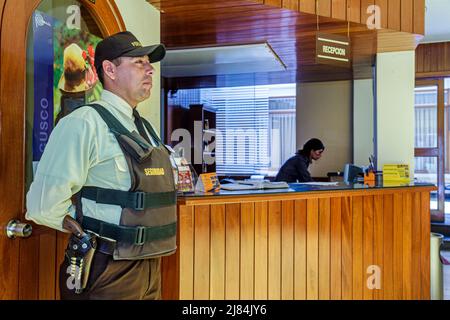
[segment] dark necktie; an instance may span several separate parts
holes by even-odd
[[[151,142],[144,127],[144,125],[139,113],[138,112],[135,107],[133,110],[134,120],[134,122],[137,128],[139,133],[147,142],[151,144]]]

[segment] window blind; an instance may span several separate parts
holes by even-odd
[[[267,86],[247,86],[243,87],[237,87],[206,89],[201,89],[201,97],[202,103],[216,109],[216,125],[217,129],[216,138],[216,170],[219,175],[239,175],[266,174],[270,164],[269,151],[269,90]]]

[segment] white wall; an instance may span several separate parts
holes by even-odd
[[[301,83],[297,85],[297,112],[296,116],[297,134],[297,149],[301,149],[304,143],[311,138],[319,138],[325,144],[325,151],[321,159],[312,163],[309,170],[312,176],[321,177],[326,177],[327,173],[343,170],[344,165],[352,160],[352,81],[336,81],[333,82]]]
[[[133,33],[144,46],[147,45],[160,43],[160,12],[152,6],[145,0],[115,0],[117,6],[121,14],[127,30]],[[150,99],[139,104],[138,111],[152,123],[156,130],[160,131],[160,96],[161,98],[160,89],[160,63],[153,64],[155,70],[153,78],[153,84],[152,93]]]
[[[374,117],[373,94],[373,79],[365,79],[363,80],[354,80],[353,85],[353,155],[353,163],[359,166],[367,166],[369,157],[374,154]]]
[[[403,52],[382,53],[377,55],[377,148],[378,170],[382,169],[383,164],[387,164],[406,163],[410,165],[410,176],[413,177],[414,167],[414,99],[415,73],[415,51],[405,51]]]

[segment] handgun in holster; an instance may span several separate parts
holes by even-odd
[[[70,275],[75,279],[75,293],[81,294],[86,287],[88,282],[91,264],[96,248],[97,243],[96,239],[96,235],[88,232],[83,232],[83,234],[79,236],[72,234],[71,236],[65,253],[70,265]]]

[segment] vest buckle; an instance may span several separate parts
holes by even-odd
[[[134,209],[140,211],[145,209],[145,192],[135,192],[135,205]]]
[[[136,234],[135,243],[133,244],[141,246],[145,243],[146,228],[143,226],[137,226],[136,229],[137,233]]]

